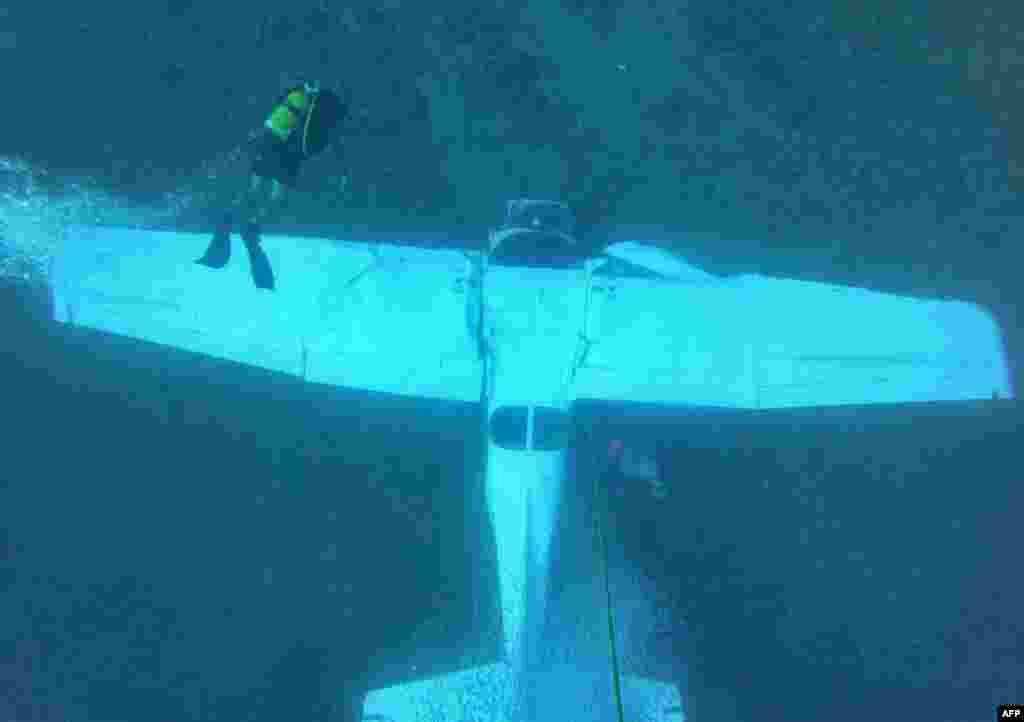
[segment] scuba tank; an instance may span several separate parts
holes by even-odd
[[[279,100],[263,125],[282,143],[296,142],[299,150],[304,158],[309,158],[326,148],[339,124],[347,112],[347,108],[336,93],[321,88],[319,83],[307,81],[288,90]]]

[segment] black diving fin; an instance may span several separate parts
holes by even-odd
[[[254,283],[259,289],[273,290],[275,286],[274,274],[268,258],[261,246],[258,226],[250,221],[245,224],[241,234],[249,256],[251,272]]]
[[[230,235],[232,221],[230,213],[225,215],[217,226],[206,252],[196,263],[215,269],[221,269],[229,262],[231,250]]]

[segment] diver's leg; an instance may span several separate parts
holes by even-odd
[[[255,284],[258,288],[273,290],[275,284],[273,271],[269,261],[261,245],[260,227],[270,215],[279,184],[278,180],[270,179],[269,195],[266,191],[266,185],[262,178],[251,185],[255,192],[249,195],[252,200],[248,207],[241,234],[249,256],[251,273]]]
[[[231,249],[230,238],[230,233],[232,221],[232,216],[230,212],[226,212],[218,222],[212,239],[205,253],[196,263],[215,269],[223,268],[229,262]]]
[[[258,223],[250,219],[245,222],[241,234],[249,256],[251,273],[256,287],[268,290],[273,290],[275,286],[274,274],[269,261],[261,245],[261,239]]]
[[[283,206],[285,202],[285,187],[282,182],[273,178],[271,188],[271,201],[278,206]]]
[[[269,187],[269,191],[263,198],[263,202],[253,220],[261,225],[276,219],[284,208],[287,202],[286,187],[282,182],[275,178],[270,180]]]
[[[243,221],[250,221],[259,222],[266,213],[265,209],[267,202],[267,188],[266,179],[258,175],[252,175],[248,187],[244,202],[243,215]]]
[[[261,226],[276,217],[286,204],[287,200],[286,185],[276,178],[265,178],[254,176],[251,185],[242,236],[249,254],[252,276],[257,287],[272,290],[275,286],[274,274],[268,258],[261,246]]]
[[[243,219],[248,219],[253,211],[263,205],[259,198],[265,193],[263,176],[252,174],[248,178],[244,190],[240,193],[236,192],[231,201],[232,209],[224,212],[218,222],[212,239],[205,254],[195,262],[213,268],[222,268],[229,262],[231,249],[230,235],[234,220],[235,211],[240,209]]]
[[[247,195],[245,211],[245,219],[258,225],[262,225],[274,219],[285,206],[287,198],[285,185],[276,179],[266,179],[254,176]]]

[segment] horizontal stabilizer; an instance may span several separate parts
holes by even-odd
[[[625,720],[632,722],[685,722],[686,718],[678,688],[674,685],[649,679],[626,675],[622,680],[623,711]]]
[[[364,722],[445,722],[451,720],[462,722],[500,722],[511,682],[511,675],[507,664],[497,663],[437,677],[425,679],[371,691],[365,698],[362,718]]]
[[[442,676],[402,684],[372,691],[365,698],[362,722],[521,722],[507,717],[507,698],[512,688],[512,676],[507,664],[497,663]],[[624,718],[630,722],[686,722],[679,690],[675,685],[633,676],[623,676],[621,688]],[[569,720],[590,721],[596,709],[611,703],[611,687],[604,705],[590,699],[570,700],[564,695],[552,700],[540,700],[539,718],[529,722],[540,722]]]

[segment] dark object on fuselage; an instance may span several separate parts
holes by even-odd
[[[561,202],[525,199],[517,199],[508,202],[504,220],[490,235],[491,264],[503,265],[554,268],[565,268],[579,266],[585,259],[585,254],[581,250],[574,235],[575,219],[568,206]]]

